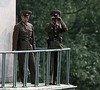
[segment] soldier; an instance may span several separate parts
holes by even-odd
[[[47,25],[45,29],[46,33],[47,31],[48,37],[49,37],[47,41],[48,47],[48,49],[61,49],[63,47],[62,42],[62,36],[61,38],[60,34],[67,31],[68,29],[66,25],[63,21],[61,17],[60,18],[61,12],[58,10],[54,10],[50,13],[51,17],[51,22],[49,23],[47,23]],[[57,57],[58,53],[56,50],[55,52],[51,52],[51,61],[50,65],[51,63],[50,67],[51,65],[50,70],[50,85],[55,85],[56,84],[57,70]]]
[[[33,29],[33,25],[27,21],[29,21],[29,18],[32,13],[31,11],[27,10],[22,10],[20,13],[21,21],[17,24],[14,26],[13,37],[13,50],[22,50],[20,51],[25,50],[34,50],[36,46],[35,45],[35,38]],[[34,58],[32,53],[29,53],[28,66],[30,72],[31,84],[34,84],[35,82],[35,67]],[[25,57],[25,53],[18,53],[18,58],[19,72],[19,76],[22,83],[23,83],[24,73],[24,67]]]

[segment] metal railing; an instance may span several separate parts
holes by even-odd
[[[12,54],[14,55],[13,68],[13,83],[12,87],[14,88],[17,87],[17,70],[18,66],[17,65],[18,53],[25,53],[25,57],[24,72],[24,80],[23,87],[27,87],[27,83],[28,71],[28,59],[29,53],[34,53],[35,55],[35,60],[36,58],[35,62],[36,68],[35,87],[38,87],[39,83],[39,72],[40,74],[39,70],[39,66],[41,59],[43,62],[43,76],[45,77],[43,77],[45,85],[46,86],[50,85],[49,84],[50,72],[50,56],[51,52],[57,51],[58,52],[58,56],[57,69],[57,85],[60,85],[61,73],[61,65],[62,57],[62,53],[65,52],[66,62],[66,70],[65,68],[66,72],[65,70],[66,74],[66,76],[65,80],[66,78],[66,83],[64,84],[69,84],[69,80],[70,66],[70,48],[65,48],[61,49],[51,49],[39,50],[35,50],[19,51],[0,51],[0,53],[2,56],[2,79],[1,86],[2,88],[7,86],[5,86],[6,83],[5,78],[6,74],[5,76],[6,72],[5,74],[6,66],[5,67],[6,59],[6,55],[8,54]],[[41,58],[42,55],[42,60]]]

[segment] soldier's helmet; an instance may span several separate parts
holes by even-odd
[[[32,11],[28,10],[22,10],[21,12],[20,10],[20,15],[23,16],[28,16],[32,14]]]

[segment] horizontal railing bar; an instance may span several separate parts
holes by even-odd
[[[51,49],[39,50],[29,50],[17,51],[0,51],[0,54],[7,53],[5,54],[10,53],[19,53],[32,52],[48,52],[55,51],[59,51],[70,50],[70,48],[63,48],[61,49]]]
[[[35,83],[35,87],[38,87],[39,83],[39,72],[40,74],[39,70],[39,66],[40,62],[39,64],[40,58],[42,58],[44,55],[45,64],[42,64],[46,66],[42,67],[44,68],[42,69],[46,71],[43,71],[44,78],[43,76],[44,80],[45,86],[49,86],[50,80],[50,70],[51,66],[50,68],[51,58],[51,52],[56,52],[54,51],[58,52],[58,56],[56,57],[58,57],[57,62],[58,60],[57,65],[57,78],[56,85],[60,85],[60,81],[61,69],[61,65],[62,67],[61,63],[62,59],[61,61],[62,57],[61,59],[62,55],[60,54],[65,51],[66,51],[66,84],[69,84],[69,80],[70,76],[69,77],[70,73],[70,48],[56,49],[41,49],[37,48],[36,50],[31,50],[15,51],[0,51],[0,54],[4,55],[7,54],[14,54],[14,60],[13,75],[13,88],[17,87],[16,83],[17,81],[17,66],[16,62],[17,63],[16,61],[18,58],[17,54],[22,53],[26,53],[25,60],[26,64],[25,62],[26,67],[25,65],[24,82],[23,87],[27,87],[27,82],[28,70],[27,72],[28,68],[28,54],[31,53],[35,53],[36,57],[36,74]],[[4,71],[4,73],[2,76],[4,76],[2,81],[3,81],[2,83],[2,87],[5,87],[5,76],[3,75],[5,75],[5,65],[4,68],[2,71],[3,73]],[[3,56],[2,58],[3,60],[1,61],[5,64],[5,57],[7,56]],[[42,53],[43,54],[45,54],[41,57],[40,57]]]

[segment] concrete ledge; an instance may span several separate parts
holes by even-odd
[[[17,88],[12,88],[12,83],[7,83],[6,85],[5,83],[5,88],[0,88],[0,90],[76,90],[74,89],[78,86],[70,85],[60,84],[60,86],[56,85],[52,85],[46,86],[44,85],[46,84],[40,83],[38,87],[35,87],[34,84],[32,84],[28,83],[27,86],[28,87],[22,87],[24,86],[20,83],[17,83]]]

